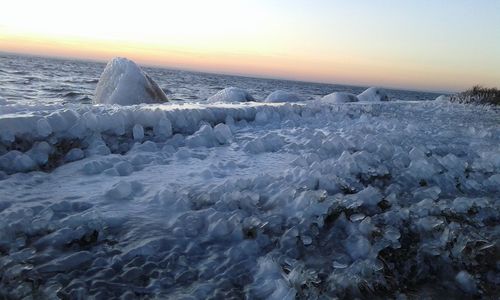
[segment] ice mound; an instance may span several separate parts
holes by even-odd
[[[167,97],[160,87],[153,81],[149,75],[142,70],[132,61],[125,58],[114,58],[109,62],[101,75],[96,88],[93,102],[99,104],[108,104],[131,105],[143,103],[159,103],[168,101]]]
[[[304,100],[298,95],[292,92],[289,92],[281,90],[277,90],[268,95],[266,99],[265,98],[265,102],[299,102]]]
[[[345,92],[334,92],[332,93],[327,95],[322,98],[321,101],[331,103],[342,103],[357,102],[359,101],[357,96],[353,94]]]
[[[449,102],[451,98],[449,95],[441,95],[437,97],[436,97],[435,101],[442,102]]]
[[[212,96],[207,99],[208,102],[244,102],[255,101],[255,99],[245,90],[240,88],[232,87],[228,87],[218,92]]]
[[[389,101],[389,98],[384,90],[380,88],[374,87],[370,87],[363,92],[357,96],[359,100],[359,101],[368,102],[370,102]]]

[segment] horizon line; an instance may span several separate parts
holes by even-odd
[[[452,94],[459,91],[437,90],[433,90],[413,88],[406,88],[392,86],[368,85],[358,85],[350,83],[346,83],[323,81],[314,81],[303,79],[291,78],[254,74],[235,72],[219,72],[186,67],[175,67],[163,64],[137,63],[141,67],[162,69],[176,71],[183,71],[206,74],[215,75],[232,76],[257,79],[274,80],[280,80],[294,82],[314,84],[319,84],[336,85],[349,87],[362,88],[377,87],[389,90],[399,91],[419,92],[437,94]],[[64,56],[45,54],[5,51],[0,49],[0,54],[19,56],[45,58],[59,60],[70,60],[86,62],[90,62],[106,64],[109,60],[94,58],[86,58],[78,56]],[[127,57],[118,55],[114,57]]]

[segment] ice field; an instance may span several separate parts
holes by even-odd
[[[22,100],[3,96],[0,102],[0,298],[15,299],[242,299],[416,298],[496,298],[500,292],[500,116],[498,108],[450,103],[444,98],[434,101],[410,101],[369,92],[346,90],[332,96],[307,98],[306,93],[280,87],[273,97],[233,89],[207,101],[190,101],[126,106]],[[243,100],[227,101],[228,94]]]

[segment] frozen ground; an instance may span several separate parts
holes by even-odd
[[[441,101],[331,104],[320,100],[300,103],[173,104],[124,107],[50,104],[34,106],[6,101],[0,107],[0,296],[15,299],[47,298],[86,299],[134,298],[237,299],[349,298],[398,297],[418,298],[428,296],[436,299],[465,297],[494,298],[500,293],[500,200],[500,116],[498,110]]]

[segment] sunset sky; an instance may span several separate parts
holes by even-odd
[[[0,51],[101,60],[105,61],[115,56],[125,56],[143,64],[212,72],[369,86],[378,86],[437,91],[457,91],[477,84],[500,87],[500,0],[414,0],[391,1],[387,0],[344,1],[322,0],[301,1],[255,0],[242,1],[228,0],[129,1],[101,0],[72,1],[54,0],[5,0],[0,11]]]

